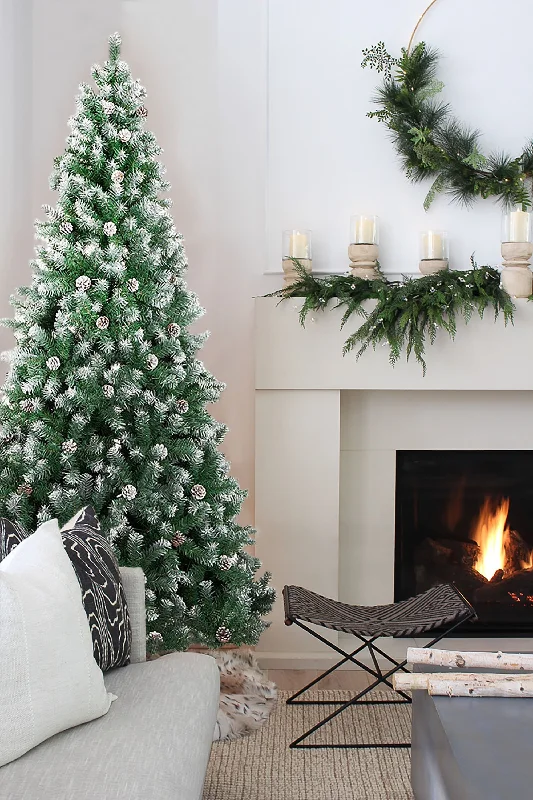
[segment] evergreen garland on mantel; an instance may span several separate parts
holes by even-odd
[[[347,338],[343,349],[344,355],[355,349],[358,359],[369,347],[388,346],[390,363],[394,366],[405,349],[407,360],[413,354],[426,374],[425,343],[433,344],[438,330],[442,328],[454,339],[457,329],[457,317],[462,318],[466,324],[476,312],[482,318],[487,307],[493,310],[495,319],[502,313],[506,324],[513,321],[514,305],[509,295],[500,285],[500,275],[497,269],[487,266],[478,267],[472,258],[472,268],[467,271],[447,270],[419,278],[407,278],[403,281],[369,280],[346,275],[317,278],[307,272],[297,260],[293,259],[299,278],[295,283],[267,296],[276,296],[284,300],[292,298],[305,298],[299,314],[301,324],[305,325],[308,313],[326,309],[330,301],[336,301],[334,307],[344,309],[341,324],[342,329],[355,313],[365,319],[358,329]],[[378,301],[370,312],[364,308],[364,302],[371,299]]]

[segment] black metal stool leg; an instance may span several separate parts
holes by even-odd
[[[367,639],[360,635],[353,634],[364,643],[349,655],[337,646],[295,619],[294,623],[339,653],[344,658],[286,701],[289,704],[340,705],[324,719],[315,725],[290,744],[290,749],[322,749],[326,748],[343,749],[366,749],[409,748],[411,743],[374,743],[346,744],[334,743],[326,744],[302,743],[313,734],[349,708],[357,704],[364,705],[405,704],[412,702],[411,697],[401,691],[395,690],[392,683],[389,679],[398,671],[410,672],[406,667],[407,661],[398,662],[374,643],[377,636]],[[295,699],[347,661],[352,662],[374,677],[375,681],[348,701],[300,701]],[[384,684],[404,699],[398,700],[362,700],[368,694],[380,684]],[[454,631],[465,620],[461,620],[445,631],[441,633],[428,643],[425,647],[432,647]],[[369,651],[375,669],[373,669],[353,657],[365,649]],[[376,653],[384,657],[394,666],[384,673],[376,657]]]

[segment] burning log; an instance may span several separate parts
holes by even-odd
[[[393,675],[393,687],[398,691],[427,690],[429,695],[437,695],[453,697],[533,697],[533,676],[487,674],[481,673],[436,673],[400,674]]]
[[[473,569],[480,555],[480,548],[477,542],[472,540],[434,539],[428,537],[422,543],[417,551],[417,559],[423,563],[442,564],[459,564],[469,569]]]
[[[487,583],[475,591],[474,598],[474,602],[503,602],[508,603],[513,601],[533,604],[533,567],[516,572],[505,578],[499,581]]]
[[[504,546],[505,557],[504,572],[507,575],[516,572],[533,565],[531,562],[531,553],[529,545],[525,542],[517,531],[509,530],[505,539]]]
[[[499,652],[495,653],[489,652],[465,652],[426,648],[407,648],[407,661],[411,664],[422,664],[445,667],[473,669],[473,668],[498,669],[513,671],[533,671],[533,653],[521,654],[512,654]]]

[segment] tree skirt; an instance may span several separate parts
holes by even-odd
[[[214,743],[205,784],[203,800],[343,800],[413,800],[410,784],[410,750],[343,750],[339,749],[289,750],[290,742],[325,716],[328,708],[317,706],[285,706],[289,692],[280,692],[278,702],[267,724],[252,735],[238,741]],[[363,706],[343,712],[329,725],[321,729],[315,742],[410,741],[410,705],[383,705],[379,706]],[[345,691],[316,691],[308,693],[308,700],[347,700],[352,695]],[[386,692],[372,692],[372,698],[386,699]]]
[[[220,701],[213,741],[237,739],[252,733],[264,725],[276,703],[277,691],[275,684],[268,680],[265,673],[260,669],[252,651],[212,651],[207,654],[214,658],[220,671]]]

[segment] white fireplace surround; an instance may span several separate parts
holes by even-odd
[[[358,323],[356,317],[340,332],[341,312],[332,308],[309,315],[305,330],[297,319],[302,300],[279,302],[269,297],[256,300],[256,497],[257,555],[271,572],[278,595],[270,626],[258,645],[264,666],[295,667],[321,667],[335,657],[315,639],[293,626],[284,626],[281,590],[285,583],[298,584],[343,602],[372,605],[393,602],[396,450],[533,449],[533,306],[518,300],[514,327],[487,315],[483,321],[475,317],[468,325],[460,325],[454,342],[442,330],[434,346],[427,346],[427,376],[415,361],[389,366],[387,347],[368,351],[357,362],[354,355],[342,356],[342,344]],[[444,646],[483,649],[532,650],[532,639],[464,639],[447,640]],[[388,641],[389,650],[398,657],[414,640]],[[328,632],[328,637],[349,648],[347,637]]]

